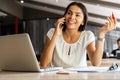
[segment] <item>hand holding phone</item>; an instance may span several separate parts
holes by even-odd
[[[61,26],[64,27],[65,25],[65,18],[64,21]]]
[[[64,27],[65,26],[65,22],[61,25]]]

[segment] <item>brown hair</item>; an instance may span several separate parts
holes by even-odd
[[[86,8],[82,3],[78,2],[73,2],[69,4],[66,9],[64,15],[65,16],[70,6],[76,5],[77,6],[82,10],[84,17],[84,24],[79,26],[78,32],[79,31],[83,31],[84,30],[88,20],[88,13]],[[66,25],[64,25],[63,32],[66,28]]]

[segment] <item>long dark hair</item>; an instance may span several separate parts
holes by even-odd
[[[73,2],[69,4],[66,9],[64,15],[65,16],[67,12],[70,7],[71,6],[75,5],[79,7],[82,11],[84,16],[84,24],[79,26],[78,32],[79,31],[83,31],[84,30],[88,20],[88,13],[86,8],[82,3],[78,2]],[[66,27],[66,25],[64,25],[63,31],[65,31]]]
[[[120,40],[120,38],[118,38],[117,40],[117,44]]]

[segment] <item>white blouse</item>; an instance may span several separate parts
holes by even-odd
[[[52,66],[58,67],[59,66],[66,68],[71,67],[82,66],[80,67],[87,66],[87,61],[86,52],[86,48],[91,42],[95,41],[95,37],[93,33],[90,31],[82,31],[81,36],[80,34],[79,40],[74,43],[70,44],[65,41],[63,37],[63,35],[59,36],[56,42],[54,51],[51,65]],[[52,37],[54,33],[54,30],[56,29],[52,28],[48,31],[47,35],[50,40],[51,40]]]

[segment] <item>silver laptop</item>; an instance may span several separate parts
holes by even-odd
[[[16,71],[40,71],[39,63],[38,62],[33,48],[32,45],[31,41],[28,34],[26,33],[22,34],[16,34],[12,35],[0,36],[0,68],[1,70]]]
[[[16,34],[12,35],[0,36],[0,70],[13,71],[35,71],[39,72],[46,71],[50,71],[62,69],[62,67],[53,67],[55,68],[49,67],[51,68],[40,69],[39,62],[38,62],[33,48],[29,35],[26,33],[22,33],[24,34]]]

